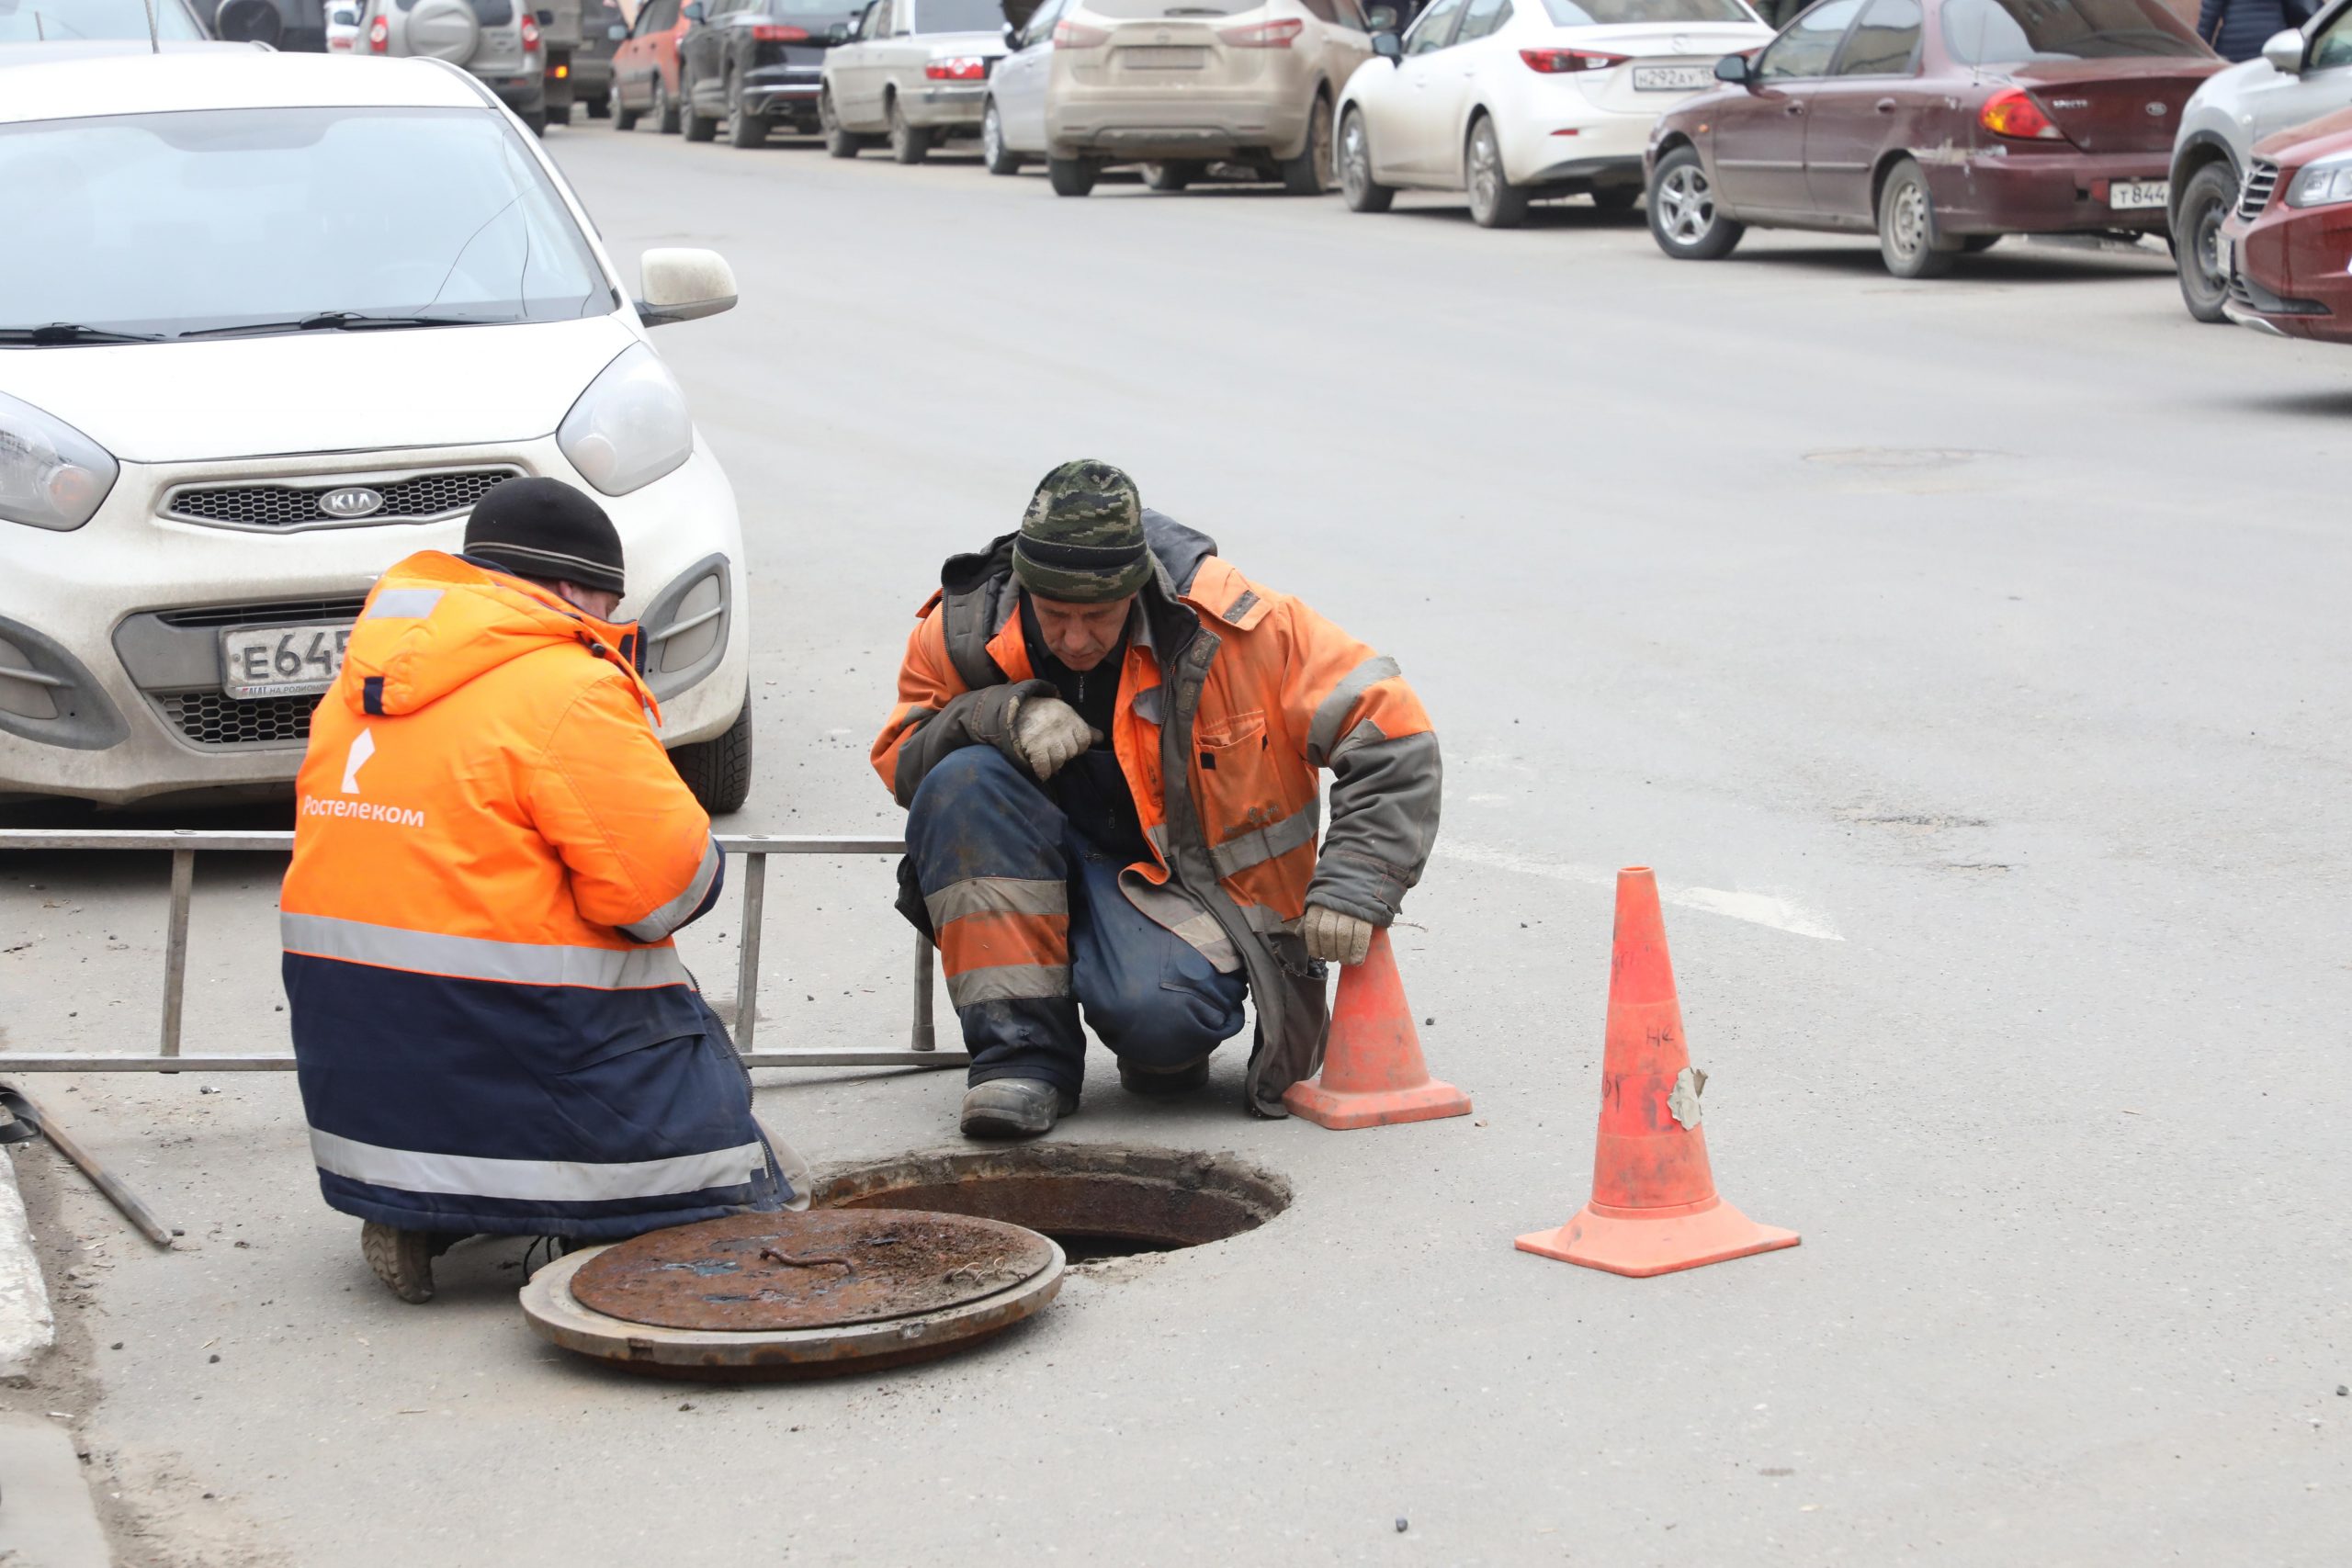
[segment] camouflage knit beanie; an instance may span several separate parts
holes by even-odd
[[[1133,480],[1120,468],[1095,460],[1075,460],[1057,467],[1040,482],[1026,510],[1013,549],[1012,570],[1035,596],[1053,601],[1081,604],[1107,603],[1137,592],[1152,574],[1152,562],[1145,543],[1140,499]]]

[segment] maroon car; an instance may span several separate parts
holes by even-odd
[[[1753,56],[1726,56],[1714,69],[1722,85],[1661,116],[1645,153],[1651,231],[1669,257],[1714,260],[1731,251],[1747,225],[1877,232],[1887,268],[1902,277],[1942,273],[1956,254],[2017,232],[2162,231],[2166,220],[2169,157],[2182,104],[2222,62],[2157,0],[1821,0]]]
[[[2352,110],[2345,110],[2256,143],[2235,209],[2221,227],[2220,260],[2228,286],[2223,310],[2230,320],[2279,335],[2352,343]]]

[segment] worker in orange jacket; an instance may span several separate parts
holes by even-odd
[[[1246,1080],[1249,1107],[1279,1117],[1283,1089],[1318,1068],[1327,1015],[1324,964],[1360,963],[1426,864],[1439,823],[1442,759],[1427,715],[1394,663],[1295,600],[1248,580],[1217,556],[1213,540],[1143,506],[1127,474],[1083,460],[1057,467],[1037,488],[1017,533],[948,562],[908,642],[894,711],[873,747],[873,766],[909,814],[900,908],[935,938],[973,1062],[960,1124],[970,1137],[1035,1136],[1075,1109],[1083,1077],[1084,1021],[1119,1059],[1122,1086],[1138,1094],[1178,1094],[1206,1083],[1210,1053],[1241,1029],[1247,999],[1260,1019]],[[1332,773],[1329,835],[1320,834],[1319,771]]]
[[[520,1233],[594,1241],[741,1211],[802,1201],[752,1112],[747,1073],[674,950],[672,936],[718,898],[724,865],[707,819],[655,736],[656,703],[636,668],[637,628],[612,622],[625,588],[622,542],[605,513],[585,494],[553,479],[521,479],[488,491],[469,520],[462,557],[425,550],[386,572],[361,610],[338,681],[318,707],[297,786],[296,847],[281,898],[285,983],[314,1160],[326,1201],[362,1219],[364,1257],[387,1287],[412,1303],[433,1295],[431,1258],[470,1233]]]

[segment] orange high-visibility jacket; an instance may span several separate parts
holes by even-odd
[[[686,789],[654,733],[652,698],[628,657],[634,631],[595,621],[522,580],[429,550],[400,563],[378,583],[354,628],[343,673],[318,708],[297,786],[297,842],[281,899],[286,978],[304,1101],[323,1191],[334,1207],[410,1229],[615,1235],[727,1213],[753,1201],[773,1179],[736,1056],[676,954],[670,935],[716,899],[723,865],[707,815]]]
[[[1427,863],[1438,827],[1442,763],[1427,715],[1396,665],[1293,598],[1251,582],[1219,557],[1208,537],[1148,509],[1145,536],[1157,562],[1123,666],[1111,739],[1154,855],[1120,877],[1132,902],[1228,972],[1245,968],[1261,1024],[1249,1077],[1253,1108],[1280,1116],[1282,1090],[1318,1067],[1326,1012],[1323,978],[1288,927],[1311,901],[1387,926]],[[980,553],[952,558],[910,638],[899,680],[899,704],[873,747],[873,766],[903,807],[938,760],[964,745],[993,744],[1019,763],[1010,730],[1017,702],[1055,690],[1033,676],[1021,627],[1009,534]],[[1332,772],[1330,829],[1320,836],[1319,769]]]

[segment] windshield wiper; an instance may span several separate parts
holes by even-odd
[[[488,318],[446,315],[379,315],[335,310],[285,321],[253,322],[183,332],[175,335],[183,339],[251,335],[300,331],[333,330],[351,331],[499,323],[521,318]]]
[[[87,344],[123,344],[164,341],[163,334],[128,333],[68,322],[54,322],[44,325],[0,327],[0,344],[24,344],[38,346],[51,346]]]

